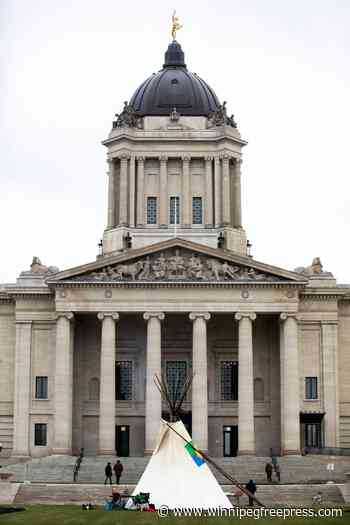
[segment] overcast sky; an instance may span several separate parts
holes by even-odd
[[[348,234],[350,219],[349,193],[350,57],[350,0],[245,0],[177,1],[175,6],[183,28],[177,36],[184,50],[188,68],[201,76],[213,87],[221,101],[228,100],[228,114],[234,113],[242,135],[250,144],[244,149],[243,178],[243,221],[256,259],[288,269],[311,264],[313,257],[320,256],[325,269],[333,272],[340,282],[350,282]],[[1,0],[0,7],[2,43],[1,48],[0,233],[1,245],[0,282],[13,282],[21,271],[28,269],[33,255],[39,256],[44,264],[58,266],[62,269],[93,261],[97,253],[97,244],[106,225],[107,191],[106,150],[100,143],[109,133],[113,117],[147,76],[161,68],[165,51],[170,40],[170,20],[174,1],[68,0]]]

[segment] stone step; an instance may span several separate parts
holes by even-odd
[[[345,482],[346,478],[345,473],[350,471],[350,458],[339,458],[314,456],[298,457],[287,456],[279,459],[282,483],[313,483],[330,481]],[[71,483],[73,479],[73,468],[77,457],[67,456],[50,456],[43,458],[36,458],[25,464],[21,463],[9,465],[1,470],[5,472],[12,472],[16,481],[28,480],[38,482],[62,482]],[[240,482],[244,483],[249,479],[253,479],[260,484],[266,482],[265,465],[270,458],[240,456],[236,458],[218,458],[214,459],[227,473]],[[107,462],[115,463],[115,457],[103,456],[92,457],[88,456],[83,459],[79,473],[78,480],[85,483],[99,483],[104,481],[104,469]],[[124,466],[122,481],[131,484],[137,482],[147,465],[149,457],[130,458],[120,458]],[[227,479],[213,468],[213,472],[220,483],[227,483]],[[328,463],[335,463],[335,470],[331,472],[327,471],[326,467]]]
[[[111,496],[111,486],[91,484],[90,485],[78,484],[33,484],[21,484],[16,496],[14,504],[80,504],[90,502],[101,506],[107,498]],[[279,485],[258,485],[257,490],[257,495],[265,506],[311,506],[313,496],[320,491],[322,494],[322,503],[326,505],[341,505],[345,503],[338,485],[324,485],[291,485],[287,486]],[[227,493],[232,493],[235,487],[223,484],[223,490]],[[127,487],[130,493],[134,490],[134,485],[122,485],[118,487],[122,491]],[[241,496],[239,505],[246,505],[248,502],[246,496]],[[236,504],[235,498],[231,498],[233,504]]]

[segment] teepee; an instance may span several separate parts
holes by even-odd
[[[180,508],[198,508],[202,509],[217,508],[232,508],[232,504],[224,493],[206,462],[202,458],[191,446],[191,438],[181,420],[169,423],[161,419],[160,431],[157,445],[149,462],[134,491],[133,496],[142,492],[150,493],[150,501],[158,508],[162,505],[166,505],[169,509]],[[128,507],[133,503],[129,500]]]
[[[170,411],[170,422],[161,419],[158,442],[152,456],[134,491],[133,496],[143,492],[150,493],[150,501],[158,508],[165,504],[169,509],[180,508],[198,508],[202,509],[217,508],[232,508],[232,504],[225,495],[202,455],[192,444],[190,436],[181,420],[181,407],[192,382],[193,377],[189,375],[181,386],[178,379],[171,389],[165,376],[160,379],[156,375],[154,381]],[[133,500],[129,500],[127,506],[131,506]]]

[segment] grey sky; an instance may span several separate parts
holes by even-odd
[[[310,264],[313,256],[320,256],[326,270],[332,271],[340,282],[350,282],[348,235],[350,219],[349,193],[350,43],[350,2],[333,0],[244,0],[187,2],[178,0],[175,7],[184,27],[178,35],[189,69],[199,74],[213,87],[221,101],[228,100],[228,113],[234,113],[242,135],[250,142],[244,151],[243,176],[243,220],[256,259],[289,269]],[[105,150],[100,141],[107,137],[113,117],[144,79],[162,66],[164,53],[170,40],[170,20],[174,3],[169,1],[127,2],[107,0],[2,0],[0,7],[2,42],[1,48],[0,223],[1,245],[0,282],[13,282],[21,270],[28,269],[33,255],[38,255],[44,264],[66,268],[94,260],[106,221],[106,198],[107,190]]]

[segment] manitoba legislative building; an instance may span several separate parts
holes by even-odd
[[[82,446],[89,455],[145,456],[151,453],[157,441],[161,418],[167,419],[169,410],[155,384],[155,375],[165,378],[173,396],[181,389],[187,377],[194,377],[182,406],[182,418],[197,447],[218,458],[247,454],[257,456],[299,454],[306,449],[350,447],[350,286],[338,284],[332,273],[324,270],[318,256],[308,265],[291,271],[254,260],[242,219],[241,194],[244,177],[241,155],[246,144],[233,117],[227,114],[226,105],[203,79],[187,69],[184,53],[176,40],[167,49],[162,69],[145,80],[116,117],[106,141],[108,169],[108,190],[107,221],[96,260],[62,271],[47,265],[36,256],[13,284],[0,285],[0,441],[5,455],[28,457],[78,453]]]

